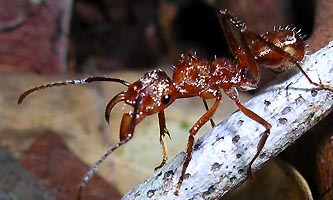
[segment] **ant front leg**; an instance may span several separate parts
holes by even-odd
[[[165,115],[164,110],[163,110],[158,113],[159,122],[160,132],[160,142],[162,150],[163,156],[161,164],[154,169],[157,170],[164,166],[166,163],[168,158],[167,153],[167,147],[165,141],[165,135],[168,135],[171,140],[171,137],[167,128],[166,129]]]
[[[194,141],[194,137],[202,126],[213,116],[216,110],[217,109],[222,98],[220,91],[216,91],[216,99],[212,107],[195,123],[192,127],[189,132],[190,133],[189,136],[188,140],[187,145],[185,160],[183,164],[181,174],[176,187],[174,194],[178,196],[179,190],[181,186],[184,179],[186,170],[188,166],[192,156]]]
[[[263,148],[270,133],[271,125],[271,124],[258,115],[252,111],[243,106],[239,99],[238,98],[238,93],[236,88],[231,88],[227,90],[225,90],[225,92],[235,103],[242,113],[243,113],[248,117],[265,127],[265,129],[266,129],[261,137],[257,146],[257,151],[249,163],[247,169],[248,177],[249,175],[252,179],[254,177],[252,169],[252,165],[253,163],[259,155]]]

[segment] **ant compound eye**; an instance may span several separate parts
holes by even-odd
[[[162,98],[162,103],[164,104],[168,104],[170,102],[171,98],[172,97],[168,94],[165,94]]]

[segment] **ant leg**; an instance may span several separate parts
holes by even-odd
[[[235,88],[232,88],[228,90],[225,90],[225,92],[235,103],[242,113],[243,113],[248,117],[264,126],[265,128],[266,129],[261,137],[257,146],[257,151],[256,153],[249,163],[247,169],[248,177],[249,175],[252,179],[254,176],[252,170],[252,165],[253,163],[259,155],[263,148],[270,133],[271,125],[271,124],[258,115],[252,111],[243,106],[238,98],[237,91]]]
[[[306,78],[309,82],[311,84],[317,87],[319,88],[317,89],[322,89],[326,90],[333,91],[333,89],[331,86],[322,84],[321,83],[317,83],[311,80],[311,79],[303,69],[300,65],[298,61],[292,56],[287,52],[283,50],[277,46],[261,37],[261,36],[256,34],[252,32],[247,32],[247,37],[251,40],[253,41],[256,40],[261,42],[269,48],[272,52],[276,53],[282,57],[285,58],[284,63],[282,63],[282,65],[287,62],[291,63],[292,64],[301,71],[301,72]]]
[[[181,174],[178,181],[175,192],[173,193],[177,196],[178,196],[180,187],[181,187],[182,183],[184,179],[186,170],[191,159],[192,155],[194,140],[194,135],[190,134],[188,139],[186,153],[185,160],[183,164]]]
[[[160,142],[162,150],[163,156],[162,161],[159,166],[158,166],[153,170],[157,170],[164,166],[166,163],[168,158],[167,153],[167,147],[164,139],[166,134],[167,135],[168,135],[171,140],[171,137],[167,128],[166,129],[165,116],[164,110],[161,110],[158,114],[159,121],[160,133]]]
[[[247,170],[248,175],[252,178],[254,177],[252,169],[252,165],[253,163],[259,155],[263,148],[270,133],[271,125],[270,123],[269,123],[258,115],[253,112],[242,105],[239,100],[236,100],[235,102],[238,107],[245,115],[259,123],[265,127],[266,129],[260,139],[257,146],[257,151],[256,153],[251,160],[248,165]]]
[[[242,21],[235,17],[231,16],[227,10],[223,10],[225,11],[220,11],[220,21],[226,37],[231,51],[238,62],[238,66],[239,70],[244,72],[246,76],[252,78],[247,78],[246,82],[243,82],[241,88],[248,90],[257,88],[257,85],[259,77],[259,68],[254,56],[247,41],[246,42],[245,34],[247,33],[247,29],[246,25]],[[239,36],[239,40],[236,39],[230,26],[230,23],[236,28]],[[250,68],[250,71],[247,69]]]
[[[320,89],[324,89],[326,90],[333,91],[333,88],[330,86],[315,82],[311,80],[311,79],[302,68],[297,60],[287,52],[278,47],[272,43],[266,40],[261,36],[257,34],[247,30],[247,28],[243,22],[237,18],[232,16],[227,10],[223,10],[225,11],[220,11],[220,20],[223,28],[231,50],[233,54],[238,61],[240,66],[239,67],[241,70],[250,67],[251,69],[251,78],[247,82],[243,82],[240,87],[247,90],[250,89],[255,89],[257,84],[259,69],[252,51],[250,50],[250,46],[247,41],[259,41],[270,50],[285,58],[285,62],[289,62],[297,67],[310,83]],[[239,41],[237,41],[232,32],[230,25],[229,26],[230,22],[238,31],[239,35]]]
[[[52,87],[64,86],[65,85],[72,85],[89,83],[98,81],[102,81],[115,82],[120,83],[128,87],[130,84],[130,83],[124,80],[116,78],[106,77],[89,77],[89,78],[73,80],[69,80],[57,82],[53,82],[49,83],[39,86],[32,88],[28,90],[21,94],[18,100],[18,104],[21,104],[25,97],[36,91]]]
[[[294,58],[290,56],[289,61],[295,65],[301,72],[306,78],[309,82],[311,84],[318,87],[318,89],[322,89],[332,91],[333,93],[333,87],[329,86],[330,85],[325,85],[321,83],[317,83],[313,81],[312,80],[306,73],[299,64]],[[289,55],[288,52],[287,54]]]
[[[194,140],[194,137],[201,127],[212,117],[216,110],[222,98],[222,96],[220,92],[219,91],[216,95],[216,100],[212,107],[193,125],[189,132],[190,133],[189,136],[188,140],[187,145],[185,160],[183,164],[181,174],[177,184],[176,189],[174,193],[177,197],[181,186],[184,179],[186,170],[188,166],[192,156]]]
[[[240,45],[239,41],[237,41],[233,34],[233,33],[230,26],[229,27],[228,22],[232,24],[238,29],[239,29],[240,27],[241,31],[245,31],[247,27],[246,26],[246,25],[237,18],[231,16],[229,12],[226,10],[220,10],[220,22],[224,31],[225,36],[226,36],[229,47],[235,57],[240,56],[235,52],[237,52],[241,49],[239,49]]]
[[[210,110],[209,109],[208,104],[206,100],[207,99],[202,98],[206,111]],[[215,123],[213,119],[211,118],[210,117],[210,121],[212,128],[215,127]]]
[[[102,163],[110,154],[116,150],[121,146],[127,143],[133,136],[134,131],[135,127],[143,118],[143,116],[139,115],[138,117],[138,107],[140,100],[141,99],[137,99],[134,107],[134,111],[132,115],[128,113],[123,115],[120,128],[120,135],[121,141],[116,144],[112,147],[108,149],[106,153],[91,167],[81,181],[78,190],[77,196],[77,200],[81,200],[83,190],[90,179],[94,174]]]

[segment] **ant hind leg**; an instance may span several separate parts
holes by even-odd
[[[258,157],[263,148],[270,133],[271,125],[271,124],[258,115],[252,111],[243,106],[239,99],[238,98],[237,92],[235,88],[232,88],[228,90],[225,90],[225,92],[235,103],[242,113],[243,113],[248,117],[265,127],[265,130],[260,139],[257,146],[257,151],[249,163],[247,167],[247,172],[249,177],[253,178],[254,177],[252,169],[252,165],[254,162]]]

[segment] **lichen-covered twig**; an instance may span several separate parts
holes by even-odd
[[[122,199],[215,199],[222,196],[235,188],[247,178],[247,165],[257,151],[257,145],[264,128],[256,122],[248,118],[238,110],[202,137],[196,141],[191,161],[186,171],[187,175],[179,192],[179,197],[174,195],[185,153],[181,153],[174,158],[166,165],[152,174],[152,176],[125,195]],[[302,74],[298,73],[287,80],[274,83],[247,102],[245,106],[269,122],[272,126],[270,135],[259,157],[252,166],[254,171],[258,170],[266,161],[275,156],[292,144],[308,130],[333,110],[333,92],[325,90],[316,90]],[[333,86],[333,41],[325,47],[306,58],[302,67],[314,81]]]

